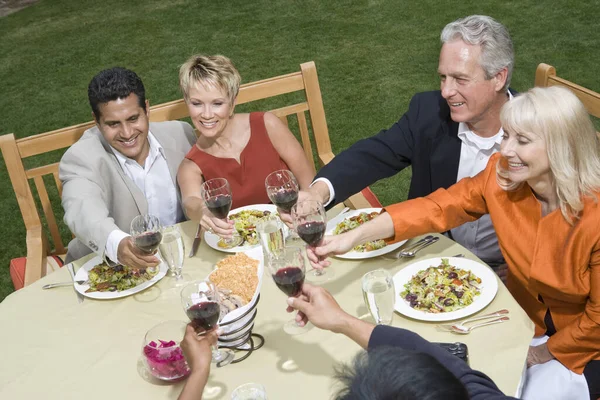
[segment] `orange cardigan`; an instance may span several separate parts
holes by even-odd
[[[589,361],[600,359],[600,205],[594,199],[586,199],[580,219],[571,225],[565,220],[559,208],[542,218],[541,206],[528,185],[523,185],[519,190],[507,192],[500,188],[496,181],[496,164],[500,154],[492,156],[485,170],[473,178],[465,178],[446,190],[440,189],[428,196],[399,203],[385,208],[393,220],[395,232],[394,242],[430,232],[443,232],[467,222],[475,220],[489,212],[497,234],[500,248],[508,265],[507,288],[536,325],[535,336],[542,335],[546,330],[544,315],[549,308],[557,332],[547,342],[549,349],[556,359],[576,373],[581,374]]]

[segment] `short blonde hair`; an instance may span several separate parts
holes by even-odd
[[[544,138],[546,145],[550,168],[554,180],[553,184],[558,198],[562,214],[569,223],[573,223],[583,209],[583,197],[591,197],[597,200],[595,193],[600,190],[600,143],[593,124],[583,104],[569,89],[558,86],[544,88],[537,87],[517,96],[503,106],[500,116],[503,129],[512,132],[534,133]],[[497,164],[497,181],[504,190],[514,189],[515,185],[508,180],[503,162]]]
[[[180,67],[179,76],[180,87],[186,101],[189,101],[189,92],[191,87],[201,84],[205,85],[207,84],[212,85],[224,91],[232,104],[237,96],[241,80],[239,73],[229,58],[222,55],[207,56],[202,54],[198,54],[191,57]]]

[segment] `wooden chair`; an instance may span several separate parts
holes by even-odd
[[[564,79],[557,76],[555,68],[552,66],[541,62],[536,69],[535,80],[535,86],[542,87],[548,87],[558,85],[567,87],[580,99],[590,114],[597,118],[600,118],[600,93],[591,90]],[[600,132],[598,132],[598,136],[600,137]]]
[[[63,222],[57,220],[53,207],[60,209],[61,183],[58,178],[58,159],[52,163],[28,169],[23,165],[25,159],[68,147],[77,141],[87,129],[94,126],[94,121],[85,123],[16,140],[14,133],[0,136],[0,146],[25,224],[27,252],[26,265],[11,267],[11,274],[16,289],[32,283],[46,274],[51,269],[48,257],[66,254],[66,246],[58,226]],[[314,61],[301,64],[300,71],[293,73],[242,85],[238,97],[238,105],[264,99],[274,100],[282,95],[296,92],[301,94],[302,100],[276,107],[270,110],[289,126],[291,122],[298,128],[301,141],[307,158],[312,161],[313,169],[317,167],[313,153],[313,141],[316,147],[316,158],[319,166],[326,164],[334,157],[331,147],[318,78]],[[188,117],[188,111],[183,99],[150,107],[150,120],[154,122],[180,119]],[[377,206],[378,201],[368,188],[364,192],[371,202],[359,194],[352,197],[347,203],[355,208]],[[49,192],[44,179],[49,174],[55,186]],[[37,195],[37,200],[32,191],[29,180],[33,180]],[[43,220],[38,211],[37,201],[44,215]],[[308,112],[311,131],[305,113]],[[289,121],[291,116],[296,116],[294,121]],[[58,195],[52,196],[52,191]],[[48,238],[52,240],[52,247]]]

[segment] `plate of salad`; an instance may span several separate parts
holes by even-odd
[[[364,209],[351,210],[335,217],[330,220],[327,225],[326,235],[334,235],[341,234],[356,228],[365,223],[377,217],[381,212],[382,208],[362,208]],[[384,240],[380,239],[358,245],[350,251],[344,254],[338,255],[335,257],[346,259],[364,259],[376,257],[394,251],[404,244],[406,240],[401,241],[391,244],[386,244]]]
[[[220,236],[210,232],[206,231],[204,235],[205,242],[211,247],[217,250],[230,253],[236,253],[250,250],[260,245],[259,237],[256,231],[256,225],[265,215],[277,214],[277,206],[270,204],[257,204],[255,205],[244,206],[230,211],[228,218],[234,222],[235,228],[239,234],[244,240],[241,245],[232,247],[227,247]],[[287,234],[287,227],[284,227],[284,234]]]
[[[95,299],[113,299],[125,297],[140,292],[153,285],[160,280],[166,275],[168,269],[164,261],[155,268],[138,269],[120,265],[110,266],[103,261],[99,256],[95,256],[84,264],[77,272],[75,276],[75,280],[86,281],[82,284],[73,283],[75,290],[87,297]]]
[[[478,262],[464,258],[450,257],[439,257],[419,261],[407,266],[393,276],[396,294],[395,310],[408,317],[419,320],[428,321],[448,321],[466,317],[479,311],[488,305],[494,298],[498,290],[497,275],[488,267]]]

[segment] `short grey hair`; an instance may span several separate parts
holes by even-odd
[[[513,44],[509,33],[505,26],[488,16],[478,15],[472,15],[454,21],[446,25],[442,32],[440,37],[442,44],[459,40],[472,45],[480,45],[482,50],[480,60],[480,64],[484,71],[487,79],[491,79],[500,71],[506,67],[508,71],[505,85],[503,89],[507,90],[510,84],[514,65],[514,55]]]

